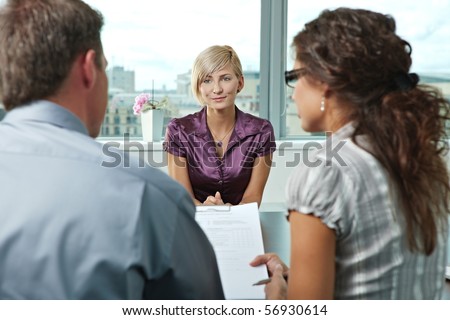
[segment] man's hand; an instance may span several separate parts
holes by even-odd
[[[267,300],[282,300],[287,299],[287,282],[283,275],[283,265],[279,264],[275,266],[275,269],[272,274],[271,280],[265,287],[265,294]]]
[[[250,265],[255,267],[260,265],[265,264],[271,277],[274,274],[276,266],[281,265],[283,272],[283,277],[287,279],[289,273],[289,269],[281,260],[275,253],[266,253],[268,254],[259,255],[253,259],[250,263]]]
[[[250,262],[250,265],[255,267],[260,265],[265,264],[271,277],[271,281],[265,286],[266,299],[271,300],[278,300],[287,298],[287,280],[289,272],[289,268],[285,265],[277,255],[273,253],[268,253],[266,254],[257,256],[254,260]]]

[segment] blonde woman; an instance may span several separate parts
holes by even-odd
[[[200,53],[194,62],[192,74],[192,89],[195,96],[203,107],[199,112],[180,118],[172,119],[168,126],[163,149],[168,152],[168,163],[169,175],[182,184],[191,195],[196,205],[220,205],[227,204],[234,205],[253,202],[260,204],[267,179],[270,171],[272,154],[275,149],[275,140],[272,125],[268,121],[243,112],[235,105],[236,96],[244,88],[244,78],[240,61],[235,51],[229,46],[212,46]]]

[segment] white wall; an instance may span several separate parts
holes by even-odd
[[[304,158],[304,152],[309,148],[317,146],[320,140],[303,140],[299,141],[277,141],[277,149],[273,156],[272,167],[264,193],[262,202],[260,207],[261,211],[279,211],[284,210],[285,196],[285,186],[288,178],[292,171]],[[140,158],[146,163],[158,168],[167,173],[167,159],[160,142],[152,143],[146,143],[139,141],[131,141],[125,144],[121,141],[120,148],[124,150],[139,154]],[[109,143],[119,145],[119,142],[110,142]]]

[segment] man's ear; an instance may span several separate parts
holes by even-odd
[[[90,49],[82,56],[82,74],[83,82],[87,89],[91,89],[94,85],[96,80],[98,69],[98,68],[95,62],[96,58],[96,53],[94,50]]]

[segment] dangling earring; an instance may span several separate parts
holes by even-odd
[[[325,98],[326,97],[322,96],[320,107],[320,111],[323,112],[325,111]]]

